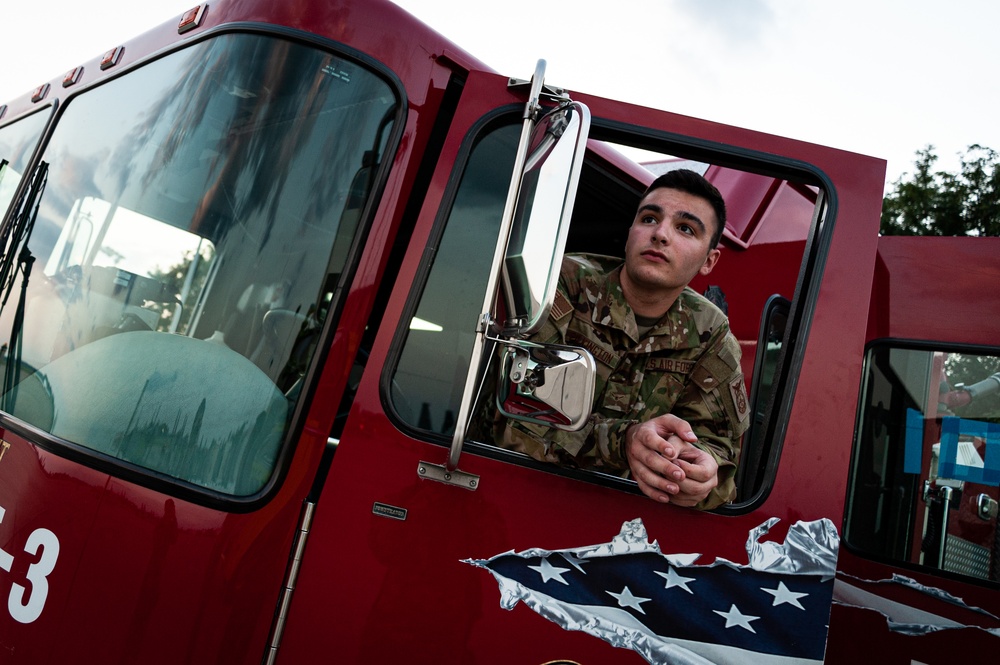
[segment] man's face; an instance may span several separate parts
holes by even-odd
[[[660,188],[651,192],[641,201],[626,242],[624,279],[627,294],[651,296],[662,291],[664,298],[675,298],[697,274],[707,275],[713,268],[719,256],[719,249],[709,249],[712,234],[718,222],[711,204],[703,198],[676,189]]]

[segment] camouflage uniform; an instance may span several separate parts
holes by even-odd
[[[687,287],[663,317],[642,337],[633,312],[625,300],[620,283],[623,260],[600,255],[567,255],[561,271],[558,293],[546,324],[532,339],[539,342],[567,344],[587,348],[597,361],[597,376],[593,414],[582,430],[570,433],[516,420],[499,420],[495,437],[504,447],[523,452],[538,460],[627,476],[629,471],[623,443],[626,427],[669,412],[687,421],[699,439],[696,445],[712,454],[719,464],[719,485],[698,507],[707,510],[735,497],[734,475],[739,453],[739,439],[748,426],[749,412],[741,367],[739,344],[730,331],[727,318],[717,307]]]

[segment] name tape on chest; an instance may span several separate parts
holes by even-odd
[[[683,374],[690,374],[695,366],[695,361],[656,357],[649,359],[646,365],[647,371],[660,371]]]
[[[573,331],[569,331],[566,337],[567,343],[585,348],[598,362],[613,368],[618,366],[619,360],[619,355],[601,345],[593,340]],[[690,375],[696,365],[696,361],[654,356],[648,359],[645,364],[645,371],[652,371],[667,372],[685,375]]]
[[[595,360],[605,365],[613,368],[617,366],[618,357],[612,352],[594,341],[572,331],[567,334],[567,343],[582,347],[591,353]]]

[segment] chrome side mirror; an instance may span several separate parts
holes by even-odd
[[[526,337],[537,331],[545,321],[554,296],[583,160],[590,123],[590,114],[586,106],[576,102],[567,102],[541,116],[530,137],[501,276],[504,301],[507,309],[506,334],[517,337]]]
[[[521,340],[505,340],[500,342],[504,347],[496,395],[497,408],[503,416],[547,426],[562,430],[574,431],[582,428],[589,418],[595,388],[596,366],[592,356],[586,349],[550,344],[543,345]]]
[[[514,342],[537,331],[545,322],[554,297],[590,126],[590,113],[585,105],[570,101],[564,91],[544,86],[545,61],[540,60],[528,87],[528,96],[512,175],[479,321],[447,462],[443,465],[420,462],[418,475],[474,490],[478,485],[478,478],[457,469],[472,411],[484,375],[487,346],[498,341],[507,347],[522,347]],[[527,352],[524,377],[534,377],[535,384],[514,390],[531,417],[552,417],[563,429],[579,429],[589,416],[596,374],[594,363],[585,350],[574,350],[575,357],[562,357],[555,347],[533,345],[547,352]],[[507,319],[502,323],[494,319],[498,289],[503,291]],[[556,103],[555,108],[543,114],[542,98]],[[525,83],[511,79],[507,87],[516,88]]]

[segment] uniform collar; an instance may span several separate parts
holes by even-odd
[[[678,349],[696,346],[700,337],[699,332],[691,333],[696,324],[692,315],[692,297],[698,297],[692,289],[686,288],[678,297],[669,309],[641,341],[634,312],[626,300],[621,285],[621,273],[624,263],[602,276],[596,274],[591,285],[594,305],[591,313],[593,324],[604,327],[615,329],[623,333],[634,343],[643,342],[644,351],[648,352],[664,348]]]

